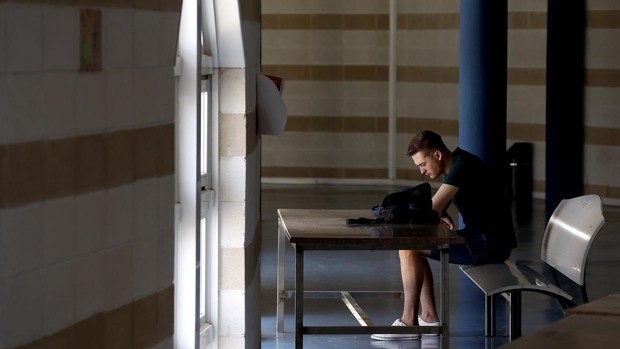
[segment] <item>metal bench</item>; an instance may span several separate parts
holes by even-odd
[[[503,263],[474,266],[460,266],[461,270],[485,293],[485,336],[495,336],[495,320],[494,297],[501,293],[510,303],[510,340],[517,338],[521,335],[521,302],[522,292],[527,291],[539,292],[560,300],[563,306],[570,306],[575,305],[573,297],[559,287],[556,271],[561,273],[573,282],[579,285],[584,303],[588,302],[585,284],[585,267],[589,250],[594,239],[605,222],[602,212],[602,201],[598,195],[586,195],[563,200],[555,210],[546,227],[542,244],[541,259],[551,269],[555,282],[551,282],[540,273],[521,263],[509,260]]]

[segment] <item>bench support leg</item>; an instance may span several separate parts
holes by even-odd
[[[589,302],[589,301],[586,289],[585,282],[583,286],[582,284],[580,288],[581,291],[582,301],[584,304]]]
[[[496,324],[495,313],[495,306],[494,295],[490,295],[485,297],[485,336],[490,337],[494,337],[495,335]]]
[[[521,291],[514,291],[510,293],[510,339],[513,340],[519,338],[521,335]]]

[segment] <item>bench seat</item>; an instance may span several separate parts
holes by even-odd
[[[558,286],[557,271],[569,280],[580,286],[582,302],[588,302],[585,284],[585,268],[589,250],[598,232],[604,224],[605,220],[602,214],[602,201],[598,195],[584,195],[571,199],[565,199],[557,206],[546,227],[542,242],[541,259],[545,267],[549,267],[554,277],[554,282],[549,281],[540,273],[525,265],[509,260],[503,263],[474,266],[461,266],[461,270],[482,290],[486,297],[485,302],[485,336],[495,336],[495,310],[494,299],[496,295],[503,294],[510,303],[510,339],[518,338],[521,334],[521,293],[525,291],[539,292],[558,299],[563,307],[575,305],[574,298]]]
[[[558,299],[568,304],[574,305],[572,296],[564,291],[540,273],[525,265],[508,259],[505,263],[488,264],[479,266],[460,266],[461,270],[482,290],[485,296],[485,336],[495,336],[495,320],[494,297],[501,293],[510,303],[510,331],[511,339],[518,338],[521,333],[521,291],[530,291],[543,293]]]
[[[573,297],[551,282],[547,280],[545,276],[526,265],[507,260],[505,263],[489,264],[476,267],[468,266],[460,266],[461,270],[487,295],[492,295],[519,290],[536,291],[565,299],[567,301],[572,301]]]

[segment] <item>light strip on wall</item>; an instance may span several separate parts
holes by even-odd
[[[199,300],[198,279],[200,271],[200,255],[198,249],[200,245],[200,145],[199,141],[200,127],[200,76],[201,42],[199,25],[201,16],[200,1],[194,0],[183,0],[179,32],[178,53],[182,61],[182,67],[178,82],[177,146],[178,150],[178,191],[177,195],[179,207],[175,246],[175,307],[174,348],[179,349],[193,349],[198,347],[199,339],[199,319],[198,308]]]
[[[389,7],[389,68],[388,91],[388,173],[388,177],[391,181],[396,179],[396,158],[397,112],[397,93],[396,95],[397,82],[397,0],[390,0]]]

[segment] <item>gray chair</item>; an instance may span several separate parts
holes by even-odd
[[[598,195],[585,195],[579,197],[563,200],[555,210],[546,227],[542,244],[541,259],[552,271],[555,283],[549,281],[540,273],[521,263],[509,260],[503,263],[474,266],[460,266],[461,270],[483,291],[486,297],[485,304],[485,336],[495,336],[495,320],[494,297],[501,293],[510,303],[510,338],[515,339],[521,335],[521,302],[522,292],[527,291],[539,292],[560,300],[563,306],[570,306],[575,305],[573,297],[559,287],[557,278],[556,271],[561,273],[573,282],[580,286],[583,303],[588,301],[585,285],[585,268],[589,250],[598,232],[604,224],[605,220],[602,214],[602,201]]]

